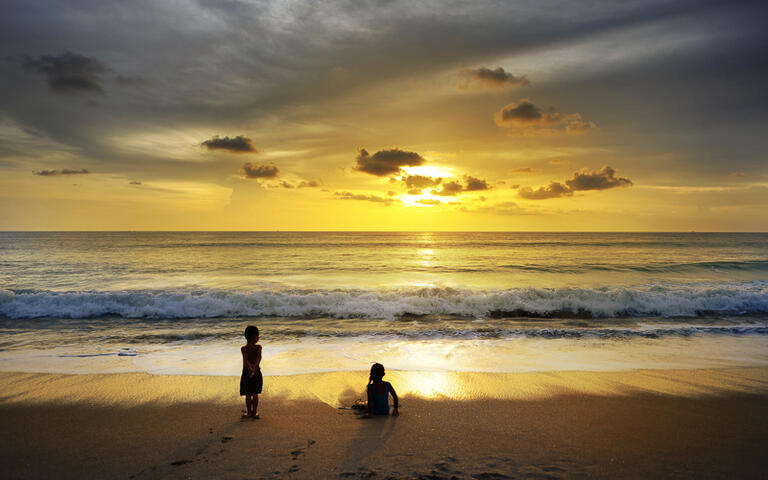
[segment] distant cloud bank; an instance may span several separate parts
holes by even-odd
[[[33,172],[34,175],[43,176],[68,175],[75,175],[90,174],[91,172],[86,169],[64,169],[60,170],[42,170]]]

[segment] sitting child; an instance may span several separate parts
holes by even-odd
[[[389,415],[389,395],[392,395],[394,405],[392,412],[393,417],[399,415],[398,408],[398,397],[392,385],[388,382],[384,382],[383,379],[385,372],[383,365],[376,363],[371,367],[369,381],[367,388],[367,393],[368,401],[367,405],[368,411],[368,416],[375,415]]]

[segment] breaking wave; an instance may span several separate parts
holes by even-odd
[[[264,290],[250,291],[194,290],[68,291],[0,290],[0,316],[14,319],[37,318],[86,318],[113,317],[145,319],[221,318],[228,317],[277,317],[394,319],[411,316],[451,315],[477,318],[500,317],[580,317],[587,318],[655,316],[672,317],[692,317],[712,315],[743,315],[768,313],[768,281],[754,281],[741,283],[721,284],[582,289],[578,288],[531,288],[496,290],[479,290],[443,288],[312,290]]]

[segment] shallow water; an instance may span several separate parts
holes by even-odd
[[[623,370],[637,368],[682,368],[765,365],[768,360],[768,234],[416,233],[164,233],[160,232],[0,233],[0,370],[75,372],[136,371],[238,375],[240,335],[245,324],[257,324],[262,330],[265,375],[365,369],[373,360],[401,370],[478,371]]]

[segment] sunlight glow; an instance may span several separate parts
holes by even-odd
[[[453,169],[444,166],[434,165],[424,165],[420,166],[406,166],[401,168],[410,175],[417,175],[426,176],[434,178],[445,178],[453,176]]]

